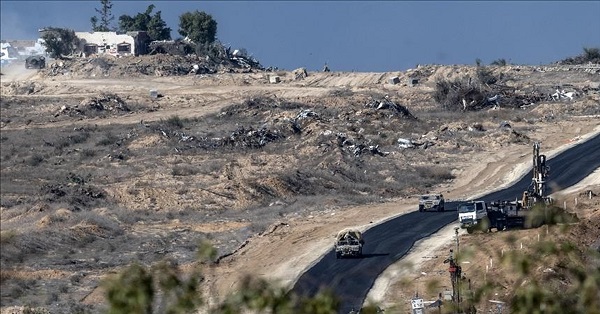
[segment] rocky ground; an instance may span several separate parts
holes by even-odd
[[[2,69],[1,144],[2,309],[8,311],[20,306],[43,307],[52,312],[100,311],[106,305],[100,284],[106,276],[135,261],[150,265],[166,258],[176,259],[184,268],[194,264],[197,242],[207,239],[218,249],[219,263],[208,271],[206,287],[215,302],[234,290],[245,273],[267,277],[287,287],[332,245],[332,236],[343,227],[367,227],[416,208],[416,194],[438,190],[451,199],[470,198],[508,183],[527,167],[532,141],[541,141],[543,151],[558,151],[598,130],[600,75],[595,68],[507,66],[490,68],[508,102],[472,111],[451,111],[435,102],[436,81],[475,78],[478,68],[466,66],[424,66],[403,72],[375,73],[325,73],[253,70],[231,71],[217,66],[210,74],[195,70],[193,60],[169,73],[176,60],[151,56],[61,63],[38,72],[15,67]],[[392,269],[374,287],[370,298],[399,311],[413,295],[414,287],[397,284],[401,278],[418,278]],[[422,273],[433,273],[453,239],[442,231],[436,242],[411,255]],[[551,98],[557,87],[578,93],[574,100]],[[586,213],[597,228],[597,203],[591,202]],[[488,245],[503,244],[501,237],[484,239]],[[429,251],[437,257],[425,260],[413,257]],[[417,86],[406,84],[408,78],[419,77]],[[586,189],[597,188],[598,182],[592,178]],[[278,84],[269,83],[271,75],[281,78]],[[397,75],[400,84],[388,82]],[[475,241],[479,234],[464,241]]]

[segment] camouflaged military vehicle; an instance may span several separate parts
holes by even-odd
[[[358,257],[362,256],[362,253],[364,242],[361,232],[355,229],[345,229],[341,231],[336,235],[335,250],[336,258],[349,257]]]

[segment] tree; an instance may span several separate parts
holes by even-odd
[[[144,13],[139,13],[134,17],[127,15],[123,15],[119,17],[119,29],[124,32],[131,31],[146,31],[152,40],[171,40],[171,30],[161,16],[161,11],[156,12],[154,15],[150,15],[156,6],[150,4]]]
[[[596,47],[584,47],[583,52],[579,55],[574,57],[570,57],[558,62],[560,64],[565,64],[574,65],[592,63],[600,63],[600,48]]]
[[[196,11],[192,12],[186,12],[180,16],[179,30],[178,31],[181,36],[186,37],[193,42],[197,44],[209,44],[215,41],[217,29],[217,23],[210,15],[205,12]]]
[[[110,26],[111,22],[114,20],[114,16],[112,14],[112,2],[109,0],[100,0],[101,4],[101,9],[96,8],[95,11],[100,14],[100,18],[93,16],[90,20],[92,27],[93,32],[105,32],[113,30]]]
[[[171,28],[167,27],[166,22],[162,19],[161,15],[161,11],[157,11],[152,17],[148,23],[147,27],[147,31],[150,38],[154,40],[171,40]]]
[[[42,33],[43,44],[46,48],[46,52],[48,52],[52,58],[64,59],[66,56],[70,55],[77,50],[80,41],[73,30],[61,28],[47,27]]]
[[[505,59],[501,58],[501,59],[494,60],[491,64],[491,65],[500,66],[505,66],[507,65],[507,61]]]
[[[594,48],[584,47],[583,49],[584,51],[583,56],[586,62],[600,62],[600,48]]]

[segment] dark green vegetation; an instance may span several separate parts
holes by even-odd
[[[161,17],[161,11],[157,11],[152,15],[155,5],[151,3],[144,12],[137,13],[135,16],[121,15],[118,20],[118,30],[122,32],[135,31],[146,31],[151,40],[171,40],[171,29]],[[211,15],[203,11],[196,10],[192,12],[185,12],[180,17],[179,28],[178,33],[185,38],[187,38],[197,45],[208,45],[212,43],[216,40],[217,28],[217,22],[213,19]],[[116,30],[111,24],[114,19],[114,15],[112,14],[113,2],[109,0],[100,0],[101,7],[94,10],[100,15],[91,17],[92,31],[97,32],[107,32]]]
[[[200,44],[209,44],[215,41],[217,30],[217,23],[210,15],[205,12],[197,10],[193,12],[187,12],[181,15],[179,25],[179,34],[184,37],[188,38],[195,43]]]
[[[161,11],[155,12],[152,16],[152,12],[156,6],[152,5],[149,5],[145,12],[136,14],[135,16],[123,15],[119,16],[119,28],[122,32],[135,31],[146,31],[151,40],[171,40],[171,28],[167,27],[166,23],[161,16]]]
[[[579,64],[590,64],[588,63],[596,64],[600,63],[600,47],[583,47],[583,51],[580,55],[573,57],[569,57],[560,61],[559,63],[562,64],[576,65]]]
[[[74,31],[70,29],[58,28],[52,27],[48,27],[42,32],[41,37],[44,41],[44,45],[51,58],[59,59],[63,59],[68,56],[74,53],[77,49],[79,44],[79,40],[76,36]]]

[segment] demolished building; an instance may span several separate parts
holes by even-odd
[[[40,38],[36,40],[3,40],[1,46],[2,44],[2,50],[7,52],[10,57],[19,58],[23,59],[29,56],[38,55],[46,55],[45,48],[43,44],[44,40]]]
[[[75,32],[75,34],[81,41],[79,48],[86,57],[92,55],[104,54],[119,55],[134,55],[136,56],[146,54],[148,53],[148,43],[150,39],[145,31],[136,31],[124,33],[111,32]]]

